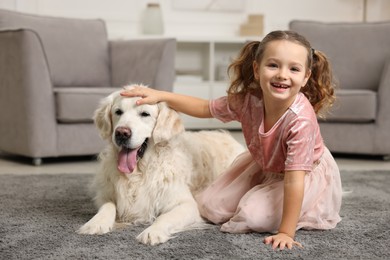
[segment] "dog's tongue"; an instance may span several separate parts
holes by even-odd
[[[132,149],[127,149],[123,148],[119,153],[118,158],[118,170],[123,173],[132,173],[134,170],[136,166],[137,162],[137,153],[139,148],[131,150]]]

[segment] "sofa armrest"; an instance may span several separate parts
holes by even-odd
[[[175,74],[174,61],[175,63],[176,39],[168,39],[147,39],[137,40],[115,41],[110,41],[111,73],[112,86],[119,87],[132,83],[141,83],[160,90],[172,91]]]
[[[0,31],[0,137],[0,149],[4,151],[31,157],[41,157],[56,154],[56,132],[54,100],[48,66],[43,47],[38,35],[34,31],[27,29],[20,29],[16,30],[6,30]]]
[[[389,103],[390,95],[390,59],[387,60],[383,68],[382,74],[379,86],[377,95],[378,95],[377,120],[376,119],[377,133],[374,140],[375,146],[386,148],[381,152],[386,153],[390,152],[390,142],[388,141],[390,138],[390,131],[389,133],[390,125],[390,101]],[[387,148],[384,147],[386,143],[387,144]]]

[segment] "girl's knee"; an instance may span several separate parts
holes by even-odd
[[[224,205],[223,200],[216,198],[211,199],[211,198],[205,199],[207,198],[204,198],[197,200],[198,204],[198,208],[201,215],[203,217],[215,224],[225,223],[228,219],[230,219],[233,214],[233,213],[228,211],[227,209],[223,207]]]
[[[240,209],[238,213],[239,217],[237,217],[246,223],[248,228],[251,230],[259,232],[270,232],[278,228],[278,226],[280,223],[280,217],[275,212],[269,211],[263,208],[263,211],[261,208],[255,207],[252,205],[247,204],[240,207]]]

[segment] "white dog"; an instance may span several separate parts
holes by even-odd
[[[79,229],[77,233],[86,234],[103,234],[112,230],[116,222],[130,224],[152,224],[136,237],[141,243],[153,245],[165,242],[175,233],[198,227],[205,223],[199,213],[194,195],[203,189],[213,181],[217,175],[224,171],[244,149],[232,136],[225,132],[217,131],[185,132],[178,113],[171,109],[163,102],[156,105],[136,105],[135,102],[140,98],[128,98],[120,96],[119,90],[104,99],[94,115],[95,122],[103,139],[109,140],[109,145],[100,153],[101,168],[94,180],[93,187],[95,194],[95,202],[99,209],[97,214]]]

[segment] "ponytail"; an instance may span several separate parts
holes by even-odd
[[[326,56],[322,52],[317,50],[311,49],[309,56],[311,56],[309,59],[309,65],[311,68],[311,75],[306,85],[302,88],[301,92],[306,96],[312,105],[316,113],[323,117],[325,113],[332,105],[335,99],[334,90],[333,78],[332,73],[331,66]]]
[[[238,57],[229,65],[228,69],[228,73],[231,78],[231,82],[230,86],[228,90],[228,95],[243,95],[253,90],[257,89],[258,84],[255,80],[253,69],[253,63],[256,59],[256,53],[260,44],[260,41],[253,41],[246,44],[242,49]]]

